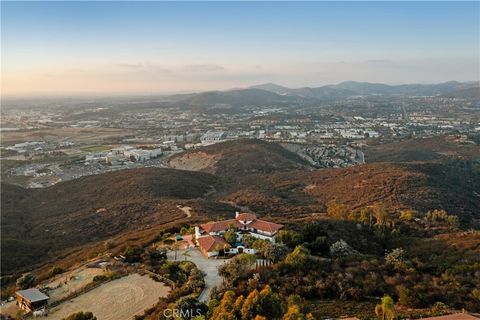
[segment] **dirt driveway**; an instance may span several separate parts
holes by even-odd
[[[148,277],[137,274],[132,274],[125,277],[109,282],[78,297],[67,301],[52,309],[48,317],[49,319],[58,320],[62,319],[73,313],[84,311],[90,311],[96,316],[98,320],[130,320],[136,315],[143,314],[144,310],[151,307],[157,302],[159,297],[168,295],[169,288],[162,283],[156,282]]]
[[[221,284],[222,280],[218,273],[217,267],[227,262],[229,260],[220,259],[218,260],[213,258],[209,259],[204,256],[196,247],[191,249],[183,250],[177,250],[177,257],[176,261],[181,261],[186,260],[191,261],[196,264],[199,269],[206,274],[205,279],[205,288],[199,296],[199,300],[203,302],[207,302],[210,289]],[[175,261],[175,253],[171,250],[168,254],[168,258]],[[186,252],[188,252],[188,256],[183,255]]]
[[[54,281],[44,284],[48,287],[53,289],[47,292],[50,298],[50,302],[62,299],[72,293],[81,289],[91,282],[96,275],[103,275],[104,271],[99,268],[88,268],[82,267],[71,272],[58,276]]]

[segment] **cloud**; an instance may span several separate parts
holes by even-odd
[[[194,73],[212,73],[222,71],[226,69],[222,66],[214,64],[192,64],[167,66],[158,65],[153,63],[147,62],[140,62],[138,63],[116,63],[115,67],[120,69],[124,71],[139,72],[145,72],[159,74],[171,74]]]
[[[396,63],[394,61],[386,59],[373,59],[371,60],[367,60],[366,63],[371,64],[389,65],[393,65],[392,64],[396,65]]]
[[[138,73],[159,74],[170,74],[174,73],[174,71],[168,68],[167,68],[153,64],[149,62],[141,62],[137,63],[117,63],[114,65],[118,70],[119,68],[122,72],[133,73]]]
[[[117,63],[116,66],[121,68],[134,69],[140,69],[145,67],[145,64],[141,63]]]
[[[181,71],[192,72],[216,72],[225,70],[226,69],[222,66],[213,64],[192,64],[188,65],[185,65],[180,68]]]
[[[366,60],[364,63],[368,66],[372,67],[387,68],[397,68],[406,69],[413,68],[413,66],[395,61],[387,59],[374,59],[370,60]]]

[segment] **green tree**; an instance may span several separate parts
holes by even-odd
[[[277,244],[271,244],[265,248],[264,254],[265,258],[275,263],[280,261],[284,259],[287,255],[289,250],[286,245],[279,243],[275,243]]]
[[[377,304],[375,308],[375,313],[379,319],[384,320],[391,320],[395,318],[394,302],[392,298],[388,295],[384,295],[381,300],[380,304]]]
[[[314,253],[317,255],[328,255],[330,246],[330,244],[329,240],[327,236],[317,236],[314,241],[307,244],[308,249],[309,249]]]
[[[225,232],[223,236],[228,243],[233,244],[237,241],[237,235],[233,226],[230,226],[228,230]]]
[[[273,292],[270,286],[266,285],[260,292],[259,306],[257,309],[259,315],[266,316],[270,318],[279,318],[283,313],[282,301],[277,293]]]
[[[311,259],[310,252],[309,250],[302,246],[297,246],[293,251],[286,256],[285,261],[286,264],[296,269],[301,269],[308,268],[309,263]]]
[[[266,258],[266,252],[272,247],[272,243],[270,241],[261,239],[257,239],[253,242],[252,247],[252,248],[258,250],[259,253],[265,258]]]
[[[343,240],[339,240],[331,245],[330,250],[330,256],[333,258],[339,258],[346,257],[353,254],[354,254],[358,253],[352,248]]]
[[[174,309],[183,311],[177,318],[179,320],[187,320],[191,319],[193,315],[198,315],[198,311],[200,314],[204,314],[207,312],[208,308],[204,303],[200,302],[195,298],[191,296],[185,296],[177,300],[174,305]]]
[[[29,273],[25,274],[18,279],[17,280],[16,284],[18,289],[23,290],[34,286],[36,279],[35,275],[31,274],[32,273]]]
[[[280,230],[277,234],[277,242],[282,243],[286,245],[291,248],[294,248],[302,242],[302,237],[298,232],[291,230]]]
[[[244,234],[242,238],[242,243],[245,247],[250,248],[251,248],[256,238],[248,234]]]
[[[237,280],[248,277],[251,271],[254,266],[256,260],[255,256],[247,254],[240,254],[232,258],[227,263],[223,264],[218,267],[219,275],[223,277],[226,284],[232,286],[236,283]]]

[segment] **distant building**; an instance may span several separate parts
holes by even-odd
[[[211,144],[216,143],[225,139],[226,135],[224,131],[212,131],[210,130],[208,131],[200,137],[200,140],[202,144]]]
[[[32,312],[39,308],[43,307],[47,304],[49,297],[36,288],[29,288],[29,289],[17,291],[15,294],[16,296],[18,306],[23,310],[27,312]]]

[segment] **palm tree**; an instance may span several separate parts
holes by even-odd
[[[190,257],[190,255],[187,249],[186,251],[181,254],[184,256],[185,261],[187,261],[187,257]]]
[[[381,300],[380,304],[378,304],[375,308],[375,313],[379,319],[384,320],[393,320],[395,317],[394,302],[392,298],[388,295],[384,295],[384,296]]]
[[[176,241],[173,245],[173,247],[175,254],[174,260],[176,261],[177,259],[177,252],[179,248],[179,245]]]
[[[214,249],[217,253],[216,259],[217,258],[219,258],[217,257],[221,254],[222,246],[220,244],[216,244],[214,248]]]

